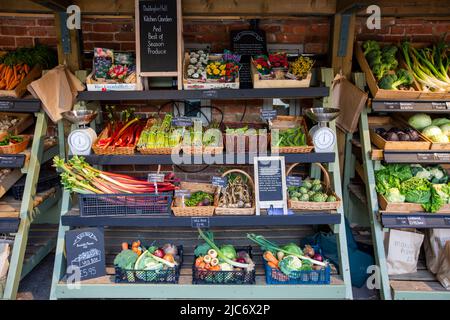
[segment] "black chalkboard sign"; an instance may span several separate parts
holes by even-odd
[[[80,270],[79,276],[81,280],[85,280],[100,277],[106,275],[105,262],[104,239],[103,230],[98,228],[84,228],[68,231],[66,232],[65,237],[68,277],[72,278],[76,281],[76,269]]]
[[[287,215],[287,201],[286,186],[285,165],[283,157],[254,157],[255,182],[256,198],[257,214],[259,214],[259,208],[284,208]]]
[[[251,88],[253,87],[252,83],[250,61],[252,56],[267,53],[266,38],[264,30],[255,29],[253,30],[247,30],[231,31],[231,39],[233,51],[242,55],[241,62],[241,68],[239,72],[240,82],[240,88]]]
[[[139,53],[140,73],[178,72],[178,41],[177,0],[146,0],[144,1],[138,1],[139,29]]]

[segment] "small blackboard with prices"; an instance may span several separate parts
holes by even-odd
[[[260,216],[260,209],[277,208],[283,208],[283,214],[287,215],[287,196],[286,187],[285,164],[284,157],[270,156],[272,157],[254,157],[254,165],[256,209],[256,214]]]
[[[78,276],[80,281],[99,277],[106,275],[105,260],[104,237],[103,229],[97,228],[83,228],[65,232],[65,237],[67,264],[67,269],[68,277],[76,281]]]
[[[231,34],[232,50],[236,53],[242,55],[241,62],[241,68],[239,72],[240,84],[240,88],[253,88],[251,73],[251,69],[250,65],[251,61],[251,57],[255,55],[265,54],[267,53],[266,36],[264,30],[254,29],[249,30],[244,30],[232,31]]]

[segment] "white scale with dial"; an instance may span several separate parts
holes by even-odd
[[[312,138],[315,152],[320,153],[333,152],[337,141],[335,132],[327,126],[327,123],[336,119],[339,115],[339,109],[333,108],[309,108],[305,110],[305,114],[312,120],[318,123],[310,129],[309,133]]]
[[[97,114],[95,111],[84,109],[79,109],[81,110],[76,110],[65,112],[62,114],[65,119],[69,120],[72,124],[78,125],[78,129],[72,130],[68,137],[68,142],[70,149],[71,155],[87,155],[91,154],[91,147],[94,142],[97,138],[96,132],[91,128],[87,126],[88,124],[96,118]]]

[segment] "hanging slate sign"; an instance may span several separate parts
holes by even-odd
[[[251,75],[251,71],[250,64],[251,56],[267,53],[266,38],[265,32],[262,30],[257,29],[253,30],[244,30],[232,31],[231,34],[232,49],[234,52],[242,55],[241,62],[241,68],[239,72],[240,82],[240,88],[251,88],[253,87]]]
[[[98,228],[84,228],[68,231],[65,234],[66,251],[68,272],[73,278],[74,270],[80,269],[80,280],[85,280],[100,277],[106,275],[104,243],[104,237],[103,230]]]
[[[140,76],[154,76],[158,77],[171,76],[178,76],[181,68],[181,35],[181,11],[180,0],[136,0],[136,41],[137,63],[137,71]]]
[[[226,177],[214,176],[213,176],[211,181],[212,185],[222,187],[226,187],[227,185],[227,179]]]
[[[287,215],[287,198],[286,187],[285,164],[284,157],[278,157],[275,156],[271,157],[254,157],[255,182],[256,214],[260,216],[260,208],[283,208],[283,214]]]

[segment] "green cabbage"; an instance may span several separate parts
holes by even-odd
[[[133,269],[134,265],[138,258],[138,256],[134,251],[127,249],[126,250],[122,250],[115,258],[113,262],[115,266],[116,266],[123,269]]]
[[[434,142],[439,143],[449,143],[449,137],[444,134],[438,134],[440,135],[436,135],[428,137],[428,138]]]
[[[442,135],[442,131],[439,127],[430,125],[432,126],[427,126],[427,127],[423,129],[422,134],[427,137],[429,138],[433,136]]]
[[[302,266],[302,262],[298,257],[289,255],[285,257],[279,262],[279,267],[281,272],[288,276],[293,272],[301,270]]]
[[[432,124],[432,120],[430,116],[426,114],[422,113],[418,113],[409,118],[408,122],[413,128],[417,130],[421,130],[431,125]]]
[[[282,247],[282,249],[291,254],[298,255],[303,255],[303,253],[300,247],[294,243],[288,243],[288,244]]]
[[[220,249],[220,250],[223,254],[225,256],[229,259],[231,260],[235,260],[237,256],[237,254],[235,248],[231,245],[223,245]]]
[[[447,136],[450,136],[450,123],[447,123],[442,125],[441,124],[440,128],[443,134]]]
[[[401,203],[405,202],[405,196],[401,194],[399,189],[397,188],[391,188],[387,191],[386,195],[386,199],[388,202],[395,203]]]
[[[446,118],[437,118],[432,120],[432,125],[441,127],[442,125],[449,124],[450,122],[450,120]]]
[[[431,198],[429,202],[425,204],[422,205],[424,209],[428,212],[437,212],[444,204],[448,203],[449,199],[449,192],[450,190],[448,185],[444,184],[433,184],[431,188]]]
[[[419,203],[424,204],[429,202],[431,195],[430,184],[428,180],[421,178],[413,177],[401,183],[400,187],[400,191],[405,197],[406,202],[415,203]]]

